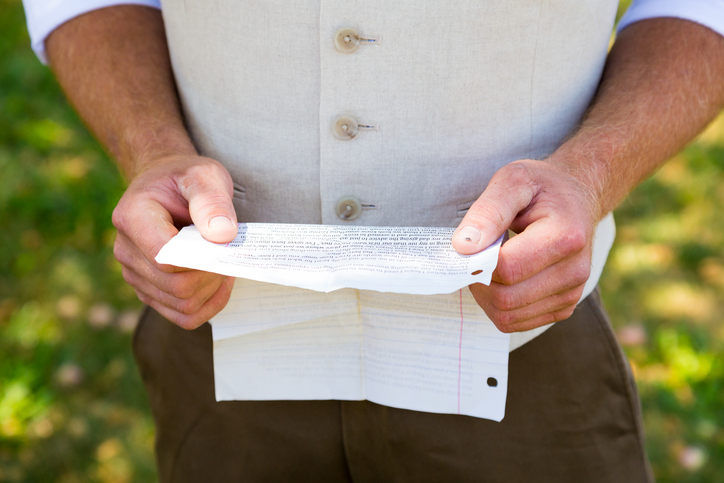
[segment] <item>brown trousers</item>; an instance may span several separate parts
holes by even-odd
[[[442,482],[602,482],[623,483],[652,481],[644,450],[640,410],[636,389],[628,364],[615,339],[597,292],[581,303],[570,319],[559,323],[534,340],[510,353],[509,386],[505,419],[500,423],[466,416],[434,414],[390,408],[365,401],[214,401],[211,330],[208,323],[193,331],[183,331],[149,308],[143,315],[134,340],[134,350],[157,425],[156,448],[161,482]]]

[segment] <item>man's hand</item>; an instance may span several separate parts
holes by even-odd
[[[520,234],[512,238],[501,247],[498,264],[490,286],[479,284],[470,285],[470,289],[477,302],[501,331],[505,333],[528,330],[570,317],[581,296],[590,272],[592,241],[596,222],[593,209],[585,188],[561,167],[542,161],[523,160],[509,164],[496,173],[485,191],[471,207],[453,237],[453,246],[461,254],[474,254],[485,248],[509,228]]]
[[[124,278],[135,290],[141,301],[157,310],[160,314],[185,329],[194,329],[218,313],[228,302],[234,279],[230,277],[155,263],[155,257],[163,245],[179,232],[177,227],[195,223],[203,237],[218,244],[231,241],[237,234],[236,215],[231,201],[233,190],[231,178],[225,168],[214,160],[197,156],[178,155],[155,161],[151,167],[137,175],[114,210],[113,222],[118,231],[114,249],[115,256],[121,264]]]
[[[501,247],[499,263],[490,286],[472,285],[471,290],[477,301],[500,330],[506,332],[528,330],[567,318],[575,308],[589,274],[593,234],[596,223],[612,210],[640,182],[693,138],[724,106],[724,37],[694,22],[671,18],[659,18],[633,23],[620,33],[608,57],[602,80],[592,104],[577,131],[544,162],[527,160],[514,162],[498,171],[481,197],[470,209],[453,238],[453,245],[460,253],[471,254],[482,250],[509,227],[520,234]]]
[[[157,264],[154,259],[160,248],[178,232],[178,227],[194,222],[205,239],[223,244],[236,236],[236,217],[232,203],[232,181],[226,169],[217,161],[199,156],[183,123],[172,74],[161,11],[136,5],[121,5],[96,10],[70,20],[54,31],[46,41],[46,50],[59,82],[84,120],[114,157],[131,182],[113,214],[113,222],[118,230],[114,251],[122,266],[123,276],[135,289],[139,299],[182,327],[189,329],[197,327],[221,310],[228,300],[233,279],[213,274]]]

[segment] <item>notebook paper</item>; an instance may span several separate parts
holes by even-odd
[[[480,254],[465,257],[455,253],[450,244],[452,228],[341,227],[321,225],[240,224],[238,238],[226,246],[205,241],[194,227],[187,227],[159,253],[156,261],[240,277],[236,280],[230,302],[211,322],[214,342],[214,369],[217,400],[291,400],[314,399],[367,400],[388,406],[429,412],[462,414],[500,421],[505,413],[509,335],[500,333],[475,302],[466,285],[477,282],[489,283],[502,239]]]

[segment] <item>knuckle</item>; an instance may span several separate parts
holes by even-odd
[[[127,191],[117,204],[112,213],[111,220],[113,225],[118,231],[123,232],[127,230],[129,226],[129,213],[131,202],[129,199],[130,196]]]
[[[197,183],[205,183],[210,182],[212,177],[212,164],[205,161],[204,163],[194,164],[185,168],[180,177],[181,184],[185,187],[191,187]]]
[[[113,250],[113,254],[115,259],[122,265],[127,265],[127,258],[125,252],[118,239],[114,242]]]
[[[162,315],[168,320],[179,327],[188,330],[192,328],[192,318],[173,309],[165,307]]]
[[[172,312],[163,314],[164,317],[171,322],[179,327],[183,328],[187,325],[188,321],[188,317],[184,316],[184,315],[177,312],[173,311],[173,309],[168,309]]]
[[[484,293],[485,295],[485,290],[486,288],[490,289],[491,288],[480,283],[475,283],[470,285],[469,284],[468,288],[479,304],[480,302],[479,297],[483,296]]]
[[[227,286],[226,292],[224,294],[218,301],[214,306],[215,310],[214,315],[224,309],[228,303],[231,297],[232,288]]]
[[[136,288],[135,291],[137,297],[142,303],[146,305],[150,305],[152,304],[152,300],[145,294]]]
[[[577,263],[573,270],[571,274],[570,279],[574,284],[579,285],[583,284],[589,279],[591,272],[591,265],[589,259],[584,259]]]
[[[567,230],[566,233],[559,238],[559,244],[560,252],[566,254],[581,252],[586,246],[588,237],[585,230],[579,226],[570,230]]]
[[[200,308],[202,304],[196,296],[191,298],[187,299],[180,303],[177,307],[177,311],[185,315],[192,315],[196,313]]]
[[[169,294],[178,299],[186,300],[191,298],[195,293],[195,289],[192,284],[188,283],[189,282],[182,277],[173,277],[169,287]]]
[[[191,322],[191,319],[190,319],[186,317],[175,317],[174,323],[181,328],[185,330],[191,330],[195,328]]]
[[[502,286],[501,288],[497,288],[491,291],[491,297],[494,307],[502,311],[509,311],[517,308],[517,298],[514,292],[507,286]]]
[[[573,290],[575,291],[570,291],[566,293],[561,296],[563,305],[567,307],[570,306],[574,306],[575,308],[575,304],[579,301],[580,296],[577,291]]]
[[[565,309],[557,312],[553,314],[554,318],[551,323],[560,321],[565,320],[571,317],[575,309],[575,306],[570,306]]]
[[[551,324],[559,321],[564,319],[558,317],[557,313],[548,313],[541,316],[538,321],[537,326],[543,326]]]
[[[509,257],[501,257],[496,269],[499,282],[505,285],[512,285],[522,280],[523,278],[523,267],[518,261]]]
[[[173,321],[174,323],[183,329],[188,331],[193,330],[200,326],[205,320],[198,320],[198,317],[191,316],[185,315],[176,316],[176,320]]]
[[[192,186],[209,196],[216,194],[222,195],[226,192],[225,187],[232,182],[226,170],[221,164],[206,157],[207,162],[194,165],[189,167],[181,178],[181,182],[184,187],[188,188]]]
[[[533,319],[531,319],[531,327],[540,327],[551,324],[558,321],[563,319],[558,319],[558,312],[554,312],[550,311],[552,312],[543,313],[539,315]]]
[[[121,274],[123,278],[129,285],[134,286],[134,282],[135,278],[134,274],[131,270],[124,266],[122,266],[121,269]]]
[[[530,184],[532,181],[531,173],[527,166],[519,162],[513,162],[505,166],[498,171],[499,174],[513,184],[517,186],[522,186]]]
[[[113,226],[119,231],[123,231],[127,225],[126,220],[126,216],[120,201],[119,203],[114,209],[112,213],[112,217],[111,218]]]
[[[186,170],[184,177],[185,180],[198,180],[211,183],[221,172],[218,165],[209,158],[203,158],[203,162],[191,165]]]
[[[513,324],[517,321],[517,317],[514,313],[510,312],[501,311],[496,313],[491,317],[490,317],[493,322],[497,327],[506,326]]]
[[[507,325],[495,324],[497,329],[501,332],[507,334],[515,332],[515,328],[511,325]]]
[[[218,178],[226,180],[230,178],[227,168],[223,166],[220,162],[212,158],[205,158],[210,160],[207,166],[211,173]]]

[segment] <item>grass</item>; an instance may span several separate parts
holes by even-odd
[[[71,110],[47,69],[40,65],[29,50],[20,0],[0,0],[0,283],[0,482],[139,482],[156,480],[152,454],[153,428],[145,396],[130,354],[130,335],[139,306],[131,289],[125,285],[112,255],[113,230],[109,217],[124,188],[123,179]],[[700,138],[637,189],[617,211],[618,236],[601,284],[609,312],[633,365],[641,393],[651,460],[659,482],[719,482],[724,474],[724,332],[724,188],[724,118],[719,118]]]
[[[153,426],[145,396],[130,353],[130,333],[140,306],[131,290],[124,283],[112,255],[113,231],[109,217],[125,186],[122,178],[70,109],[48,70],[40,65],[29,50],[20,1],[0,0],[0,228],[0,457],[0,480],[33,482],[152,481],[156,480],[152,454]]]

